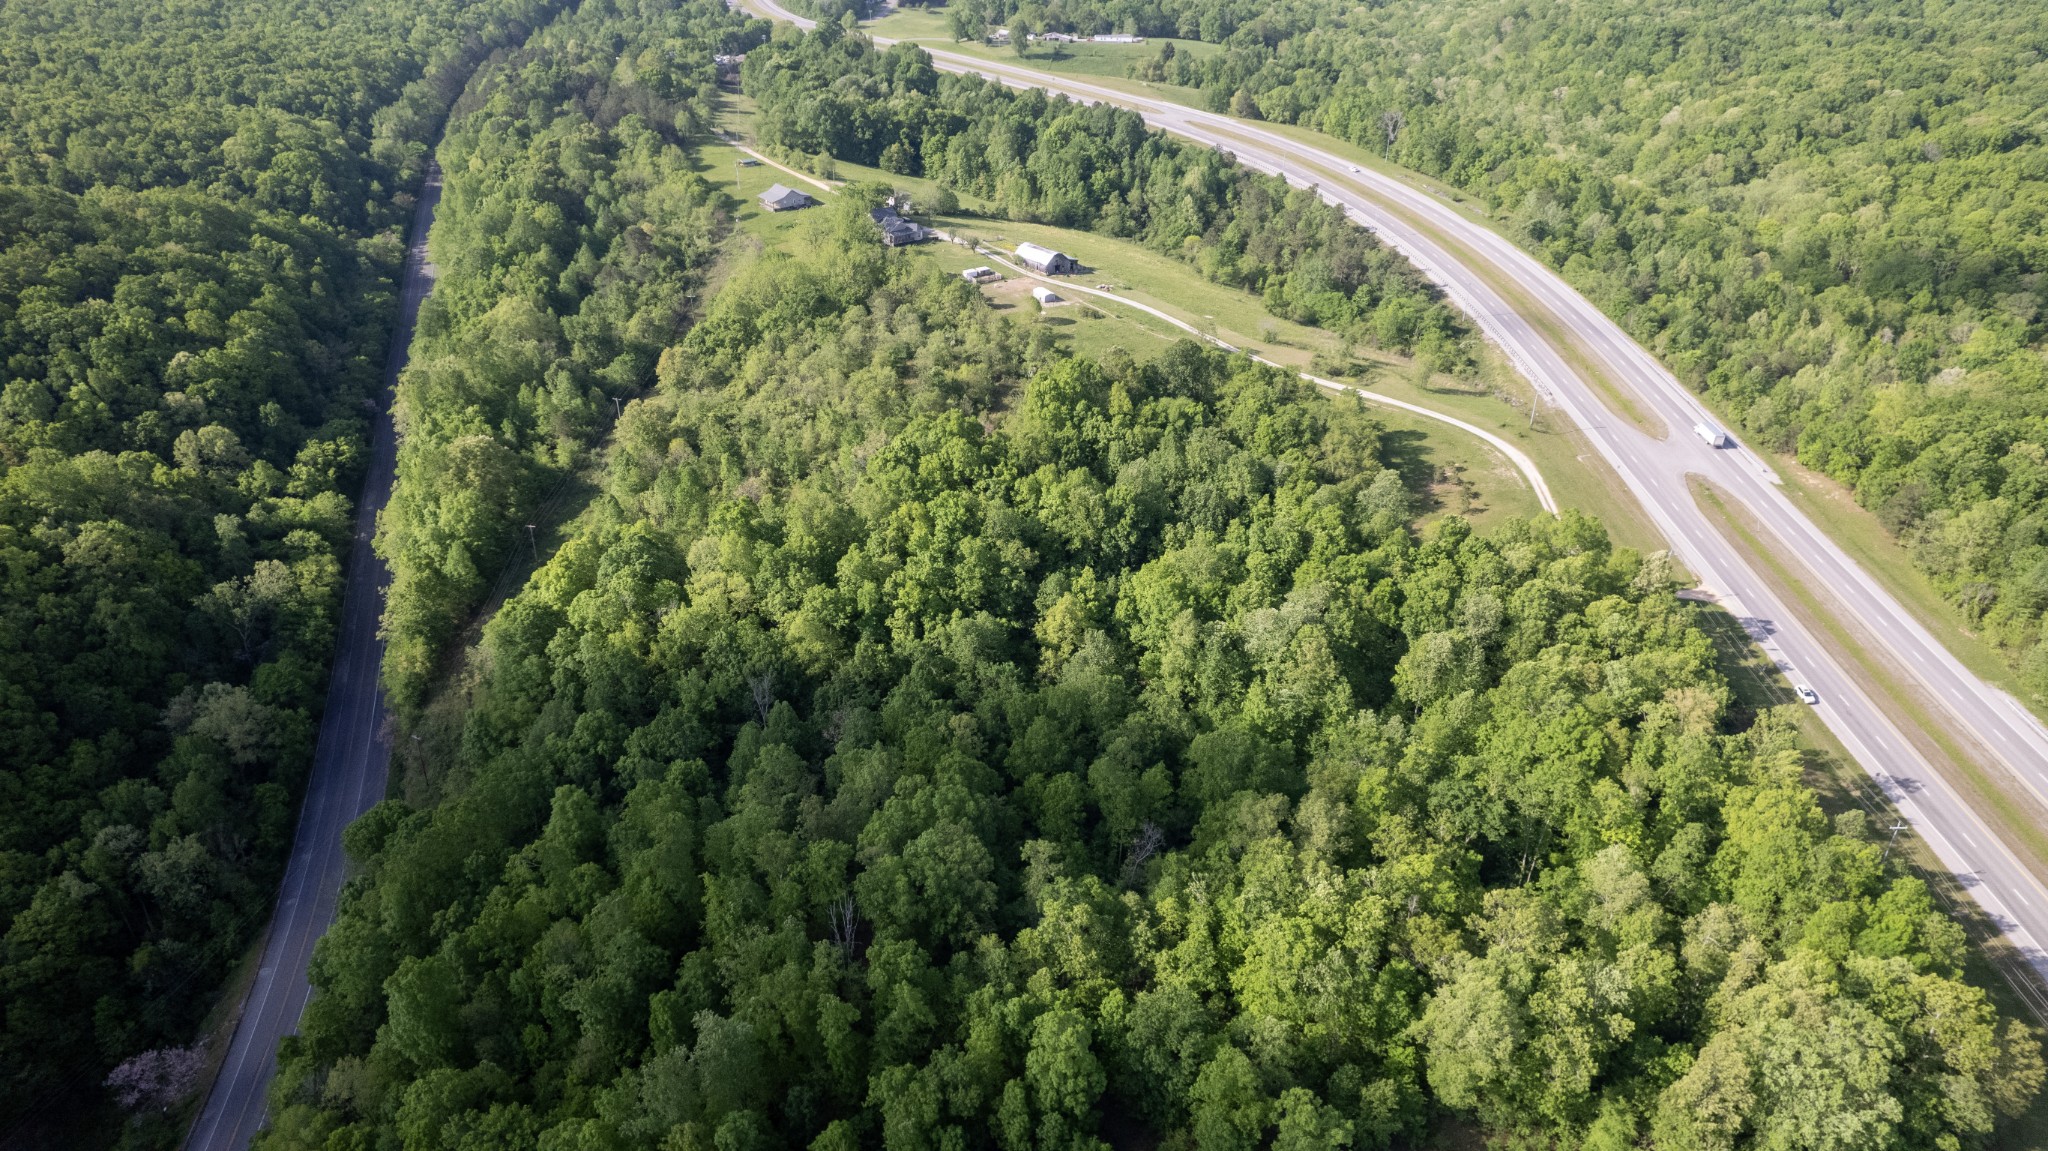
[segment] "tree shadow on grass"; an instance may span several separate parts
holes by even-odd
[[[1429,494],[1438,474],[1438,463],[1434,449],[1425,433],[1412,429],[1389,428],[1383,435],[1381,441],[1385,466],[1397,472],[1406,488],[1420,498],[1435,502]]]

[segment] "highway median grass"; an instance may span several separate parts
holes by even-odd
[[[1959,613],[1914,561],[1907,548],[1855,499],[1854,493],[1839,482],[1804,467],[1794,457],[1766,451],[1769,460],[1788,480],[1783,489],[1788,497],[1940,640],[1973,674],[2013,694],[2038,716],[2048,719],[2040,705],[2019,688],[2012,663],[2003,651],[1966,627]]]
[[[2000,766],[1943,723],[1940,706],[1923,694],[1881,648],[1829,600],[1809,571],[1794,569],[1768,531],[1737,504],[1698,476],[1688,480],[1700,508],[1721,527],[1726,538],[1780,597],[1802,625],[1827,638],[1832,652],[1858,674],[1864,687],[1886,705],[1907,738],[2038,879],[2048,880],[2048,816]]]

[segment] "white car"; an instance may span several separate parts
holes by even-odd
[[[1803,703],[1810,705],[1818,705],[1818,695],[1809,687],[1803,684],[1797,686],[1795,690]]]
[[[1350,168],[1351,173],[1361,173],[1363,169],[1353,164]]]

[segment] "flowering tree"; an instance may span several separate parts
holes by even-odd
[[[119,1065],[107,1076],[106,1085],[113,1090],[121,1106],[126,1110],[138,1112],[147,1110],[166,1111],[189,1096],[197,1089],[205,1060],[204,1048],[196,1046],[187,1048],[169,1048],[144,1051]]]

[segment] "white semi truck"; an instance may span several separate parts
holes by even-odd
[[[1730,441],[1727,433],[1711,422],[1701,422],[1694,425],[1694,433],[1711,447],[1718,449],[1728,446]]]

